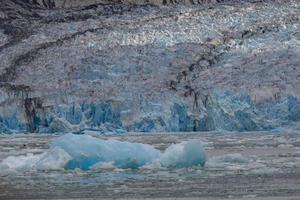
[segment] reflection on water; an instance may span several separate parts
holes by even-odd
[[[0,199],[33,198],[121,198],[188,197],[220,197],[229,198],[236,197],[240,198],[255,197],[276,197],[295,198],[300,196],[300,134],[294,133],[279,134],[267,133],[232,134],[203,133],[191,134],[167,134],[156,134],[144,135],[140,134],[118,135],[97,135],[102,139],[112,139],[149,144],[163,151],[173,143],[178,143],[192,139],[200,139],[204,144],[208,156],[208,160],[204,167],[198,166],[183,168],[164,168],[155,163],[136,169],[121,169],[108,165],[86,171],[78,169],[72,170],[26,170],[22,171],[10,170],[0,170]],[[37,155],[41,154],[47,150],[52,140],[59,136],[53,135],[1,135],[0,140],[0,162],[9,156],[17,156],[30,154]]]

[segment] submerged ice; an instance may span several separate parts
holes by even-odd
[[[12,156],[5,159],[0,163],[0,169],[54,169],[74,169],[78,168],[84,170],[94,169],[105,166],[111,168],[115,167],[120,168],[137,168],[155,163],[163,167],[188,167],[196,165],[204,165],[207,159],[202,143],[198,140],[192,140],[172,145],[163,152],[162,152],[147,144],[126,142],[114,140],[104,140],[93,137],[89,135],[83,135],[67,134],[54,140],[51,144],[50,149],[42,154],[36,155],[30,154],[30,155],[14,157]]]

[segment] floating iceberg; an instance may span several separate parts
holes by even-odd
[[[62,149],[69,154],[72,158],[67,164],[66,168],[71,169],[79,168],[85,170],[89,169],[95,164],[99,165],[102,163],[107,163],[112,162],[116,167],[121,168],[137,168],[143,165],[156,159],[160,157],[160,151],[147,144],[124,142],[113,140],[103,140],[87,135],[81,135],[67,134],[59,138],[54,141],[51,146],[52,148],[57,147]]]
[[[163,153],[151,146],[152,145],[137,143],[123,142],[115,140],[103,140],[87,135],[81,135],[67,134],[54,140],[50,145],[50,149],[42,154],[13,157],[8,157],[0,163],[0,169],[6,168],[9,169],[54,169],[74,169],[78,168],[83,170],[96,169],[100,168],[101,169],[126,168],[131,168],[133,169],[148,165],[152,163],[157,163],[164,167],[188,167],[196,165],[204,165],[206,161],[206,155],[201,142],[197,140],[192,140],[172,145]]]

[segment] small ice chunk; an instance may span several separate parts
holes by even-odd
[[[53,148],[41,154],[33,155],[35,154],[28,154],[25,156],[12,156],[8,157],[1,162],[0,165],[0,169],[17,170],[39,169],[62,169],[68,162],[71,158],[65,151],[59,148]]]
[[[272,167],[268,167],[267,166],[259,168],[258,168],[250,171],[253,173],[256,174],[272,174],[279,173],[280,171],[280,169]]]
[[[207,163],[206,162],[206,167],[212,167],[223,168],[230,165],[242,164],[246,164],[250,161],[247,159],[242,155],[238,153],[234,153],[232,154],[227,154],[220,156],[215,156],[209,159]]]
[[[153,161],[152,162],[145,165],[141,167],[141,169],[148,170],[154,170],[161,169],[162,166],[161,165],[160,159],[159,161],[158,159]]]
[[[192,140],[184,142],[178,144],[174,144],[167,148],[165,152],[161,155],[160,161],[163,167],[190,167],[195,165],[199,165],[204,166],[205,163],[207,159],[206,154],[201,142],[198,140]]]
[[[107,170],[113,170],[117,168],[115,167],[113,162],[100,162],[90,167],[92,168],[89,168],[94,170],[98,169]]]
[[[6,169],[13,170],[24,169],[28,169],[32,168],[35,164],[40,158],[42,156],[38,155],[35,155],[31,153],[26,154],[28,155],[16,156],[10,156],[6,158],[2,161],[0,165],[0,169],[4,170]]]
[[[39,169],[49,170],[50,169],[54,170],[55,169],[61,169],[71,160],[71,156],[62,149],[60,148],[54,147],[42,154],[40,158],[36,163],[36,168]]]

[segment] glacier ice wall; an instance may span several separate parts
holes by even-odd
[[[210,131],[215,130],[238,131],[254,131],[275,129],[281,127],[300,128],[300,60],[299,14],[300,8],[298,1],[289,0],[285,1],[258,3],[242,3],[186,6],[181,5],[167,6],[117,4],[101,4],[73,9],[58,9],[30,10],[35,14],[25,14],[0,6],[0,21],[4,23],[0,27],[0,133],[28,132],[43,133],[79,132],[89,129],[105,132],[123,133],[130,131],[144,132],[183,131]]]
[[[169,109],[164,112],[160,110],[149,110],[149,115],[144,116],[129,124],[123,119],[128,115],[121,106],[115,106],[107,103],[91,104],[82,103],[78,104],[54,106],[40,112],[37,110],[32,121],[28,124],[16,110],[5,116],[0,116],[0,132],[8,133],[19,132],[27,132],[31,130],[42,133],[50,133],[75,131],[80,133],[85,130],[93,130],[104,133],[123,133],[132,131],[141,132],[151,132],[168,131],[172,132],[209,131],[223,130],[228,131],[256,131],[269,130],[292,125],[300,121],[300,101],[291,96],[278,101],[265,102],[258,104],[251,100],[251,97],[246,95],[227,91],[217,91],[206,98],[200,113],[192,113],[188,105],[183,102],[177,102],[170,105]]]

